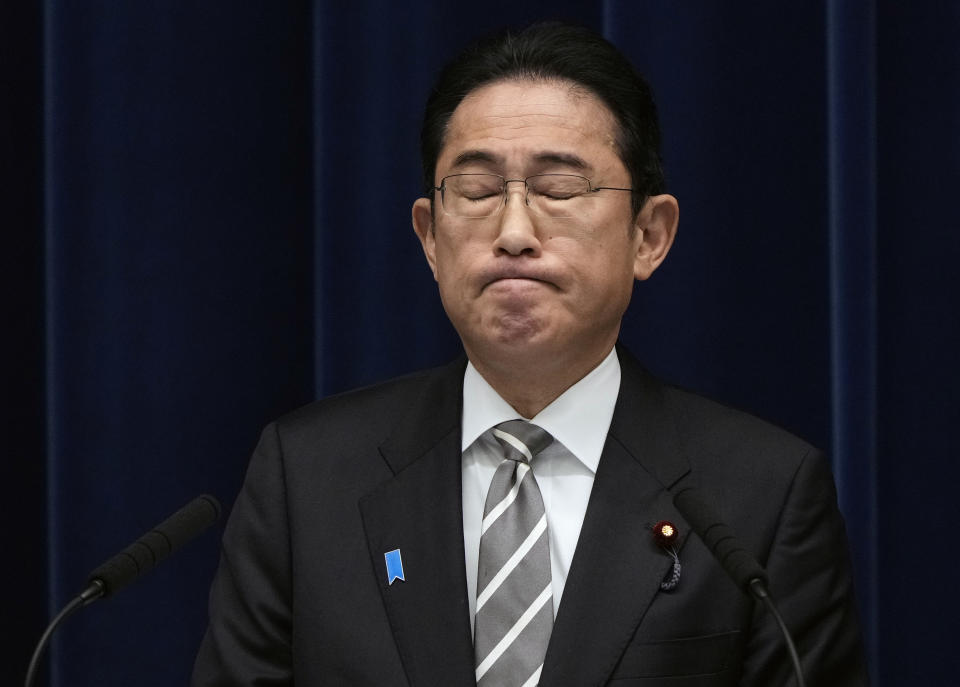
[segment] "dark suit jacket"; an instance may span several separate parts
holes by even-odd
[[[210,625],[198,655],[192,684],[196,687],[254,685],[360,685],[475,685],[462,534],[460,424],[463,359],[451,365],[314,403],[266,427],[225,531],[221,563],[210,596]],[[767,569],[772,593],[796,640],[810,685],[842,686],[867,684],[853,600],[844,529],[827,463],[819,452],[796,438],[760,420],[658,382],[621,348],[621,389],[547,653],[540,685],[764,686],[793,684],[792,671],[773,619],[731,582],[673,504],[670,491],[694,484],[715,504],[719,514]],[[681,580],[672,592],[658,589],[672,561],[652,540],[652,524],[672,520],[680,529]],[[400,548],[406,580],[388,585],[384,553]]]

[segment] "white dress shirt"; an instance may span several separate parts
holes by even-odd
[[[555,618],[579,536],[597,468],[611,421],[620,386],[621,370],[614,348],[602,362],[533,418],[524,418],[543,428],[554,437],[554,441],[535,458],[531,466],[543,498],[548,526],[553,593],[553,608]],[[464,377],[462,431],[462,487],[463,521],[468,594],[472,628],[476,607],[476,590],[481,526],[486,495],[495,472],[503,457],[502,449],[489,430],[499,423],[521,417],[481,376],[469,362]]]

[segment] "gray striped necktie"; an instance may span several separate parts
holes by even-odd
[[[533,457],[553,441],[552,436],[541,428],[522,420],[514,420],[499,424],[491,430],[504,451],[505,458],[497,468],[486,498],[480,543],[475,624],[476,683],[481,687],[507,686],[532,687],[538,683],[553,623],[553,606],[549,546],[546,517],[541,493],[529,465]]]

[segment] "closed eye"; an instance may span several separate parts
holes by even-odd
[[[487,200],[491,198],[499,197],[502,193],[499,191],[488,190],[490,191],[462,192],[461,193],[465,199],[472,201],[480,201]]]
[[[568,200],[583,194],[578,191],[552,190],[546,190],[544,191],[537,191],[536,194],[548,200],[558,201]]]

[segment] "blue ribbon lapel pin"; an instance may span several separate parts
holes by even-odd
[[[386,566],[388,585],[392,585],[395,580],[405,581],[404,573],[402,564],[401,553],[399,549],[395,549],[384,554]]]

